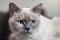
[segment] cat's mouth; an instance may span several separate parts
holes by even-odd
[[[28,36],[32,34],[31,32],[22,32],[23,35]]]

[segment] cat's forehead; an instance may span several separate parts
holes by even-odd
[[[21,19],[34,19],[38,18],[38,17],[32,14],[22,13],[16,16],[18,17],[16,18]]]
[[[25,9],[27,8],[23,8],[20,12],[19,10],[17,17],[21,19],[26,19],[24,18],[29,19],[29,18],[32,19],[36,19],[37,17],[37,15],[30,10],[30,8]]]

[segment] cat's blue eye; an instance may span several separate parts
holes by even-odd
[[[22,20],[20,20],[20,23],[24,24],[24,21]]]
[[[16,21],[22,24],[24,24],[24,20],[18,20]]]
[[[35,24],[36,20],[31,20],[33,24],[34,22]]]

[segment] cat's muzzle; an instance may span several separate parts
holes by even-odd
[[[32,34],[29,30],[31,29],[29,28],[25,28],[24,32],[22,32],[22,34],[27,36]]]

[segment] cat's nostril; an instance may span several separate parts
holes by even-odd
[[[28,31],[29,31],[30,27],[26,28],[24,29]]]

